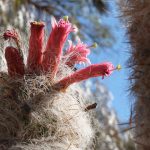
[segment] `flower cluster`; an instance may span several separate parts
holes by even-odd
[[[67,16],[57,22],[53,16],[52,21],[52,30],[48,38],[46,46],[44,48],[44,35],[45,37],[44,26],[45,26],[44,22],[31,22],[31,29],[30,27],[31,32],[29,42],[29,52],[27,60],[27,64],[26,68],[23,62],[23,59],[20,54],[18,49],[11,46],[6,47],[5,51],[5,55],[7,63],[8,70],[8,74],[13,77],[22,77],[26,74],[34,74],[39,75],[48,73],[50,75],[50,79],[54,80],[57,73],[60,62],[62,58],[63,53],[62,53],[64,45],[70,32],[74,32],[76,30],[69,21]],[[57,90],[65,89],[70,85],[74,83],[82,81],[92,77],[102,76],[102,78],[111,74],[113,70],[120,69],[120,65],[116,68],[109,62],[105,62],[98,64],[93,64],[83,69],[77,71],[55,83],[54,83],[53,87]],[[65,53],[63,58],[66,58],[66,65],[72,67],[76,64],[81,62],[90,64],[90,60],[87,57],[90,52],[90,47],[79,41],[76,46],[69,40],[69,46]],[[19,42],[18,35],[15,30],[7,30],[3,36],[5,40],[12,38],[17,44],[18,40]]]

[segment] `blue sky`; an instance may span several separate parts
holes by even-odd
[[[130,104],[132,100],[131,96],[130,96],[128,91],[129,85],[128,77],[129,73],[129,71],[127,67],[127,61],[129,57],[129,45],[127,45],[127,38],[125,34],[125,30],[118,17],[116,16],[119,16],[119,12],[115,3],[115,1],[109,1],[110,9],[108,15],[101,18],[103,23],[105,23],[111,26],[111,29],[116,39],[116,43],[114,43],[114,46],[107,51],[108,50],[101,51],[100,55],[98,57],[93,55],[92,54],[91,60],[92,58],[92,63],[96,63],[105,61],[109,61],[113,63],[116,67],[118,65],[116,64],[121,64],[122,68],[122,70],[118,72],[119,71],[114,71],[114,72],[111,76],[106,78],[103,80],[100,81],[105,84],[112,93],[114,98],[113,102],[112,100],[112,105],[116,111],[117,114],[119,118],[120,122],[127,122],[129,118],[130,114]]]

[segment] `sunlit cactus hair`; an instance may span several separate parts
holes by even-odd
[[[76,45],[72,45],[63,53],[64,45],[70,32],[74,32],[75,30],[74,26],[69,22],[68,17],[64,17],[57,22],[53,16],[52,21],[52,30],[49,36],[46,44],[44,44],[45,32],[44,30],[45,22],[31,22],[30,34],[28,51],[27,62],[24,61],[24,58],[21,45],[20,46],[21,41],[16,30],[8,30],[3,34],[3,38],[9,42],[13,40],[15,45],[8,45],[5,48],[4,56],[6,60],[5,68],[7,68],[0,72],[0,143],[0,149],[8,149],[15,150],[19,149],[26,150],[64,150],[68,149],[73,150],[82,150],[87,149],[94,134],[91,124],[90,117],[88,113],[89,110],[96,107],[96,104],[92,105],[86,106],[85,101],[81,94],[81,89],[78,85],[73,84],[92,77],[102,76],[102,78],[111,74],[116,68],[109,62],[99,64],[91,65],[83,69],[74,72],[74,65],[81,62],[88,63],[89,61],[87,56],[90,52],[90,47],[80,42]]]
[[[132,72],[130,78],[129,78],[131,82],[131,90],[135,97],[134,110],[134,115],[133,113],[130,119],[130,123],[135,130],[135,134],[134,139],[135,143],[137,143],[137,149],[140,150],[149,150],[150,148],[150,111],[150,78],[150,1],[148,0],[127,0],[122,2],[121,8],[123,12],[123,19],[126,25],[129,38],[129,42],[131,43],[131,57],[129,61],[129,66],[132,70]]]

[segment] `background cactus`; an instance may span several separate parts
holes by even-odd
[[[131,44],[131,56],[130,60],[129,65],[132,69],[131,77],[130,78],[132,87],[131,88],[131,89],[133,93],[136,98],[134,104],[134,113],[132,116],[132,121],[130,122],[134,128],[135,126],[135,142],[137,143],[138,147],[139,150],[149,150],[150,148],[150,118],[149,120],[150,112],[150,105],[149,101],[150,97],[149,80],[150,76],[150,71],[149,67],[150,61],[150,41],[149,43],[150,35],[150,1],[148,0],[129,0],[122,2],[123,18],[122,18],[127,26],[128,31],[129,41]]]

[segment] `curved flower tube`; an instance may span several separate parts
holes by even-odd
[[[100,76],[102,76],[102,80],[105,76],[109,76],[113,71],[114,70],[116,70],[116,68],[114,68],[113,64],[109,62],[105,62],[105,63],[98,64],[94,64],[87,67],[83,69],[79,70],[68,76],[64,78],[54,85],[54,89],[59,90],[63,90],[65,89],[72,84],[78,82],[85,80],[89,78]]]

